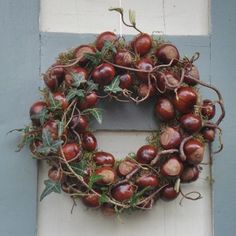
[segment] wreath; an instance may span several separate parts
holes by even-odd
[[[41,161],[46,161],[50,167],[48,174],[49,179],[44,182],[45,188],[41,195],[40,200],[52,192],[58,193],[65,192],[73,199],[80,198],[87,207],[100,208],[105,212],[110,213],[138,209],[146,210],[152,208],[154,202],[161,198],[167,201],[175,199],[180,193],[185,198],[195,200],[201,198],[201,194],[195,191],[185,194],[181,188],[182,184],[189,183],[198,179],[201,169],[206,142],[210,149],[210,163],[212,159],[212,154],[220,152],[223,147],[221,140],[221,130],[219,126],[225,114],[222,96],[217,88],[200,80],[199,71],[194,63],[199,57],[199,52],[190,58],[185,57],[181,58],[178,49],[172,44],[161,37],[141,32],[136,26],[134,11],[129,12],[129,24],[124,19],[123,8],[113,8],[112,10],[119,12],[124,25],[135,29],[140,33],[129,42],[123,37],[119,37],[112,32],[104,32],[98,35],[94,43],[79,46],[59,55],[56,61],[42,76],[46,87],[41,90],[43,99],[34,103],[30,109],[31,124],[23,129],[18,129],[22,134],[19,150],[27,143],[33,157]],[[98,102],[107,99],[122,102],[132,102],[136,104],[145,102],[149,106],[153,105],[154,113],[162,123],[161,129],[154,132],[147,139],[147,143],[138,149],[136,153],[130,153],[122,160],[116,160],[113,154],[97,149],[97,141],[91,127],[91,121],[95,118],[100,124],[102,120],[102,110],[97,106]],[[197,85],[206,87],[214,91],[217,96],[217,100],[201,99]],[[219,138],[219,148],[216,152],[211,150],[211,145],[217,134]],[[213,122],[217,103],[221,111],[220,116]]]

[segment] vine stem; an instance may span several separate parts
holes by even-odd
[[[188,75],[189,77],[190,78],[197,83],[203,86],[211,89],[215,91],[218,97],[218,101],[217,102],[220,106],[221,110],[221,114],[217,121],[216,120],[216,125],[219,125],[225,116],[225,111],[223,98],[219,90],[214,86],[208,84],[204,82],[197,79],[190,75]]]
[[[152,199],[164,188],[169,184],[166,184],[164,185],[159,188],[154,192],[150,195],[144,199],[138,202],[137,205],[139,205],[146,202],[147,201]]]
[[[205,123],[203,127],[207,127],[215,129],[218,129],[219,131],[219,137],[218,135],[220,147],[217,149],[219,150],[213,151],[213,154],[216,154],[220,152],[224,147],[222,139],[222,129],[217,125],[213,123],[209,122]]]
[[[118,10],[114,8],[115,9],[111,8],[108,10],[112,11],[116,11],[120,14],[121,18],[123,24],[128,27],[133,28],[137,31],[142,34],[143,32],[136,27],[136,24],[128,24],[126,23],[124,18],[123,9],[122,8],[118,8],[120,9]]]
[[[155,158],[151,161],[150,165],[152,166],[156,164],[160,158],[161,155],[171,154],[176,152],[180,152],[179,151],[178,149],[170,149],[168,150],[163,150],[158,153]]]
[[[193,200],[193,201],[201,199],[202,197],[201,193],[200,193],[196,191],[192,191],[185,194],[183,192],[181,188],[179,190],[182,196],[182,198],[179,203],[181,206],[182,204],[182,202],[184,199]],[[198,194],[196,195],[198,196],[194,197],[189,196],[193,194]]]

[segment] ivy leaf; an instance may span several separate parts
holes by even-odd
[[[70,89],[66,97],[68,101],[72,100],[73,98],[78,97],[80,100],[80,98],[84,98],[84,91],[80,89],[79,90],[77,89]]]
[[[135,11],[131,10],[129,10],[129,19],[130,23],[134,26],[136,25],[136,16]]]
[[[120,80],[119,76],[116,76],[113,80],[111,84],[107,86],[104,87],[104,91],[110,93],[108,92],[115,93],[120,92],[123,90],[119,87],[120,81]]]
[[[117,51],[115,46],[113,42],[109,41],[105,41],[104,45],[101,52],[102,56],[106,56],[105,55],[108,51],[112,51],[114,53],[118,52]]]
[[[41,201],[48,195],[53,192],[57,193],[61,193],[61,188],[60,183],[56,182],[52,182],[51,180],[46,180],[44,181],[45,187],[45,188],[42,193],[40,197],[40,201]]]
[[[110,200],[109,199],[105,193],[106,192],[103,192],[100,197],[99,200],[100,205],[101,204],[106,203]]]
[[[52,142],[52,138],[50,133],[48,129],[47,128],[43,128],[42,133],[42,137],[43,145],[46,146],[51,146]]]
[[[49,93],[49,99],[50,105],[50,109],[54,111],[60,109],[61,107],[61,102],[55,99],[54,98],[52,93]]]
[[[87,92],[91,92],[95,90],[98,90],[98,84],[97,84],[90,80],[88,80],[87,83]]]
[[[135,205],[138,201],[141,196],[148,190],[151,188],[148,186],[146,187],[140,191],[134,194],[131,199],[130,201],[130,205],[132,206],[136,206]]]
[[[57,153],[58,150],[61,144],[62,146],[63,142],[62,140],[55,140],[57,141],[53,141],[53,143],[49,146],[40,146],[36,149],[36,153],[37,152],[43,155],[49,155],[47,154],[54,152],[52,153]]]
[[[121,14],[123,14],[123,10],[124,12],[123,8],[109,8],[109,11],[116,11],[120,13]]]
[[[76,173],[77,174],[83,176],[84,174],[84,172],[87,166],[87,163],[83,160],[79,161],[81,162],[75,163],[71,163],[70,165],[72,168]]]
[[[41,125],[43,125],[46,119],[48,119],[49,115],[48,117],[48,110],[45,108],[44,108],[39,112],[41,113],[35,114],[30,116],[31,119],[39,119]]]
[[[34,141],[38,139],[39,137],[30,133],[31,127],[29,126],[24,127],[26,128],[16,129],[10,130],[7,134],[17,131],[17,132],[21,132],[22,134],[21,133],[21,138],[17,146],[17,149],[14,151],[19,152],[25,145],[30,144]]]
[[[101,52],[97,51],[96,53],[86,53],[85,52],[84,57],[90,61],[90,64],[91,62],[93,66],[96,66],[100,64],[102,59],[102,55]]]
[[[86,81],[85,77],[83,73],[71,73],[73,80],[72,86],[75,87],[79,88],[78,87],[82,84],[80,83],[85,83]]]
[[[51,152],[57,152],[58,150],[58,149],[63,142],[62,140],[53,140],[49,131],[47,128],[44,128],[42,131],[42,136],[43,146],[39,146],[36,151],[41,154],[46,155],[47,155]]]
[[[91,115],[96,119],[99,124],[103,123],[102,122],[102,109],[98,108],[87,108],[89,109],[85,109],[82,113],[82,114],[86,114]]]
[[[94,184],[95,183],[99,180],[100,180],[104,177],[101,175],[92,174],[90,177],[88,185],[91,190]]]

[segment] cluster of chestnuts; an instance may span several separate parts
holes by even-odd
[[[181,58],[176,46],[157,37],[141,32],[129,42],[111,32],[102,32],[96,39],[94,43],[80,46],[65,53],[60,54],[56,62],[42,75],[46,86],[42,91],[44,98],[34,103],[30,109],[31,125],[24,129],[23,138],[23,144],[29,143],[32,155],[39,160],[46,160],[51,167],[48,172],[51,189],[55,192],[64,191],[74,199],[80,198],[87,207],[100,208],[107,213],[120,212],[126,209],[150,209],[155,201],[160,198],[167,201],[175,199],[180,194],[185,196],[181,189],[182,184],[189,183],[198,179],[204,155],[205,145],[214,141],[216,134],[220,134],[221,130],[218,126],[224,116],[224,110],[222,98],[218,90],[200,80],[199,71],[194,63],[199,55],[197,54],[191,58]],[[116,160],[113,154],[98,150],[96,138],[92,132],[90,122],[94,117],[99,119],[100,114],[96,104],[105,99],[115,100],[121,102],[133,102],[137,103],[146,102],[147,106],[153,105],[154,114],[162,123],[161,129],[148,138],[149,143],[139,148],[136,153],[129,154],[122,160]],[[215,90],[219,99],[215,101],[208,99],[200,100],[198,84]],[[222,114],[214,123],[217,103],[221,106]]]

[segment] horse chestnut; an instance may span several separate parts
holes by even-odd
[[[119,87],[121,87],[123,89],[128,89],[132,86],[133,82],[133,78],[132,77],[129,73],[126,73],[122,75],[119,77],[120,82]]]
[[[133,42],[132,43],[133,47],[135,52],[141,56],[142,56],[148,53],[150,50],[152,46],[152,40],[151,36],[145,33],[140,33],[142,34],[137,35]]]
[[[155,112],[158,117],[162,120],[164,121],[168,121],[174,119],[175,117],[175,112],[174,107],[171,101],[167,98],[163,97],[159,97],[157,100],[157,102],[155,108]]]
[[[118,201],[121,202],[127,201],[127,200],[131,199],[131,198],[133,195],[135,190],[134,186],[128,183],[127,184],[123,184],[119,185],[112,189],[111,193],[113,198]]]
[[[101,166],[113,166],[115,162],[115,159],[113,155],[109,153],[101,151],[94,153],[93,156],[93,160],[95,161],[96,165]]]
[[[202,126],[202,121],[200,116],[195,114],[189,113],[184,115],[180,118],[180,122],[183,129],[190,134],[192,134],[200,130]]]
[[[96,67],[92,73],[92,77],[94,82],[98,84],[103,86],[106,85],[110,84],[114,78],[115,74],[115,68],[111,65],[107,63],[103,63]]]
[[[162,175],[163,175],[167,177],[175,177],[179,176],[182,172],[183,170],[183,164],[181,163],[177,157],[173,156],[174,157],[171,157],[163,163],[161,167],[161,171]]]
[[[65,157],[66,161],[72,161],[78,159],[80,159],[82,153],[81,149],[77,143],[69,143],[65,144],[62,148],[63,156]]]
[[[145,174],[137,178],[136,183],[139,187],[157,187],[159,184],[159,182],[156,175],[152,174]]]
[[[97,92],[91,92],[87,94],[83,100],[78,102],[78,107],[80,110],[84,110],[88,108],[90,108],[94,106],[95,106],[98,101],[98,97],[96,93]]]
[[[178,61],[180,57],[178,50],[174,45],[167,43],[165,44],[163,44],[159,47],[158,48],[155,54],[159,61],[160,61],[165,64],[169,64],[173,59],[173,61],[171,65],[175,65]]]
[[[213,142],[215,138],[215,129],[213,128],[208,127],[204,127],[201,131],[203,137],[206,142]]]
[[[111,42],[115,42],[113,41],[117,40],[117,36],[112,32],[107,31],[105,32],[104,32],[98,35],[97,39],[96,40],[96,44],[95,42],[96,47],[98,50],[102,50],[102,48],[103,48],[106,41]]]
[[[204,155],[204,144],[198,140],[193,138],[189,140],[184,144],[184,145],[183,149],[186,156],[187,160],[188,163],[196,165],[201,163],[203,159]]]
[[[137,167],[137,163],[136,165],[133,161],[129,160],[123,160],[125,161],[121,161],[118,166],[117,168],[117,172],[120,177],[122,177],[126,176],[136,169]]]
[[[203,100],[202,108],[201,111],[202,115],[206,117],[208,120],[212,119],[215,115],[215,106],[211,100],[207,99]]]
[[[90,152],[95,150],[97,146],[97,141],[95,137],[92,133],[87,131],[88,132],[83,133],[82,136],[82,145],[83,149],[88,150],[86,151],[90,151]]]
[[[126,67],[129,67],[131,65],[132,61],[132,57],[129,51],[125,50],[126,49],[122,49],[118,51],[115,56],[114,60],[115,64]]]
[[[71,129],[76,131],[77,132],[82,133],[80,132],[85,132],[88,127],[88,122],[86,118],[84,117],[86,116],[78,115],[74,115],[71,120],[69,124],[69,125]]]
[[[89,45],[82,45],[80,46],[74,50],[74,55],[78,60],[79,58],[79,63],[84,64],[88,62],[88,59],[86,58],[86,54],[94,54],[96,50],[95,49],[93,46]]]
[[[157,153],[157,148],[153,146],[149,145],[145,145],[143,146],[138,150],[136,155],[136,159],[139,163],[146,164],[150,164],[151,161],[156,157]]]
[[[139,79],[145,82],[149,81],[148,80],[148,72],[152,71],[153,67],[153,63],[150,59],[146,58],[143,58],[139,60],[136,65],[137,69],[142,70],[147,72],[136,72],[137,75]]]
[[[162,200],[166,201],[170,201],[176,199],[178,197],[179,193],[180,192],[176,192],[176,189],[175,191],[174,186],[169,185],[165,187],[164,187],[161,192],[161,196],[160,194]]]
[[[190,87],[185,87],[181,86],[177,91],[176,95],[173,100],[174,105],[177,111],[178,111],[181,113],[187,113],[191,112],[194,107],[195,104],[196,106],[198,96],[194,89]]]
[[[198,179],[199,175],[200,172],[198,167],[193,165],[194,166],[190,165],[186,165],[188,166],[185,166],[183,171],[180,177],[182,183],[187,183],[195,181]]]
[[[62,92],[57,92],[53,94],[54,101],[55,100],[59,102],[62,109],[65,110],[68,106],[69,104],[65,96]]]
[[[96,173],[96,175],[100,175],[103,177],[95,182],[98,184],[103,185],[109,185],[115,182],[116,174],[113,168],[112,168],[108,166],[103,166],[105,167],[101,167],[95,171]]]
[[[179,147],[182,140],[182,139],[180,132],[175,128],[171,127],[167,127],[161,132],[160,137],[160,145],[165,149],[174,149]]]
[[[31,106],[30,111],[29,110],[31,120],[33,124],[33,125],[38,126],[40,125],[40,116],[42,113],[45,108],[46,110],[47,105],[46,103],[42,101],[37,101],[39,102],[36,102]]]
[[[83,197],[82,200],[83,203],[88,207],[95,208],[100,206],[99,197],[97,194],[93,193],[92,193],[88,195]]]

